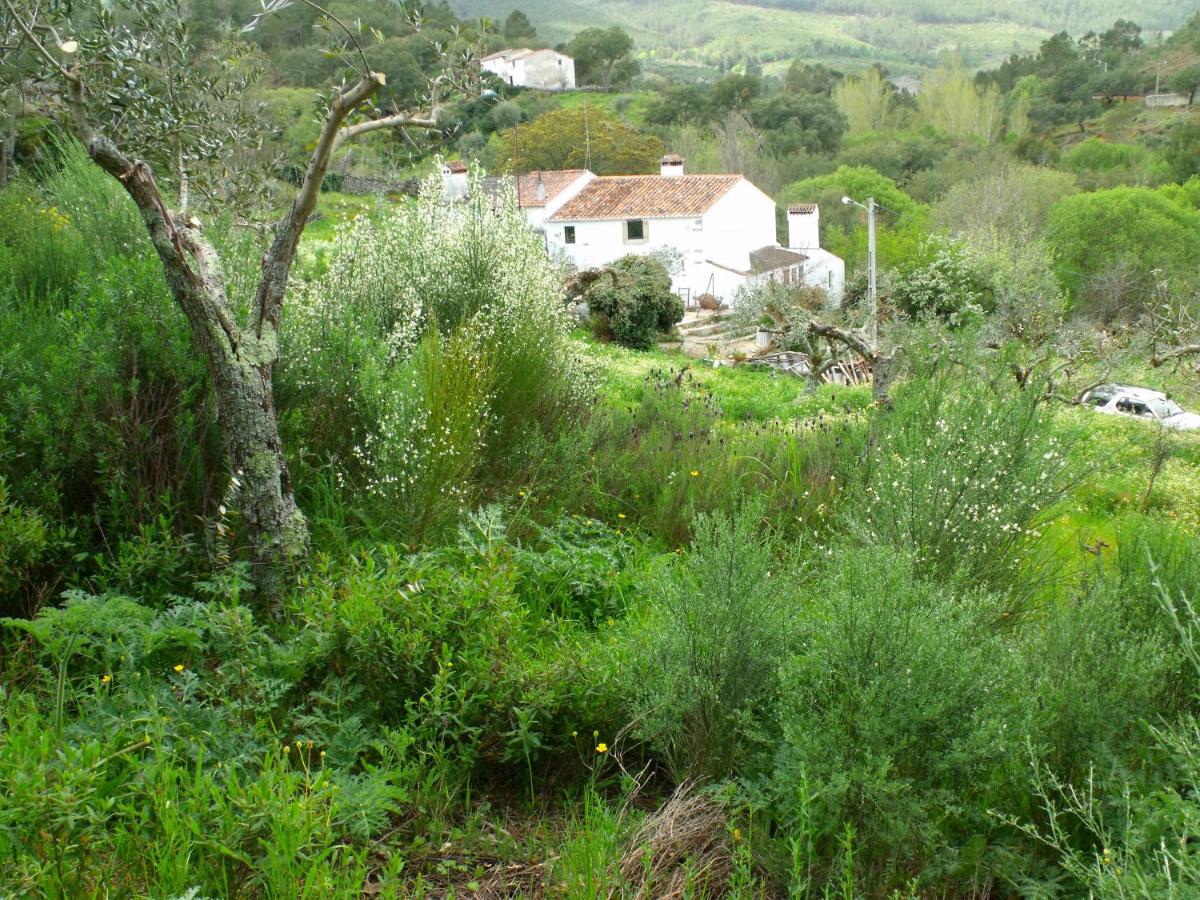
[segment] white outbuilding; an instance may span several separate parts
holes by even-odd
[[[571,90],[576,87],[574,59],[550,49],[533,50],[524,48],[502,50],[481,59],[482,68],[492,73],[509,85],[550,91]]]

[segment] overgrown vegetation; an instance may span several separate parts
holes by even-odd
[[[783,199],[821,202],[824,242],[858,265],[866,250],[863,224],[841,195],[880,201],[880,343],[895,367],[889,395],[739,366],[708,367],[652,347],[682,315],[662,259],[626,257],[591,296],[605,342],[572,332],[559,270],[517,208],[480,190],[446,203],[435,179],[417,199],[325,203],[331,220],[302,244],[281,325],[273,398],[296,499],[311,523],[312,553],[269,608],[255,603],[246,538],[209,380],[137,211],[119,184],[65,138],[21,150],[21,169],[0,191],[0,891],[18,896],[1188,897],[1200,881],[1195,845],[1200,747],[1200,438],[1132,418],[1099,415],[1073,402],[1085,386],[1111,380],[1156,385],[1195,406],[1197,181],[1175,178],[1165,141],[1077,139],[1077,112],[1040,67],[1070,49],[1086,62],[1141,59],[1128,27],[1078,42],[1049,41],[1009,87],[946,65],[936,91],[916,105],[877,71],[854,79],[801,63],[780,84],[748,72],[641,104],[620,133],[730,163],[757,165]],[[865,289],[853,272],[845,304],[779,284],[743,299],[742,315],[818,363],[848,357],[813,321],[860,333]],[[252,303],[260,264],[252,220],[218,215],[204,228],[223,259],[233,309]],[[282,82],[303,71],[315,21],[297,5],[267,19],[256,40]],[[537,105],[524,94],[481,110],[510,135]],[[538,22],[511,16],[503,39],[534,42]],[[993,101],[1003,105],[1003,129],[984,121]],[[384,28],[382,48],[416,48]],[[862,132],[856,123],[882,110],[882,126]],[[1115,100],[1103,120],[1115,133],[1122,111]]]

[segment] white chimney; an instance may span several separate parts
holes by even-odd
[[[787,217],[788,225],[788,248],[797,250],[812,249],[819,249],[819,210],[817,204],[812,203],[789,204]]]
[[[684,173],[684,158],[676,154],[669,154],[662,157],[660,164],[660,174],[664,177],[681,177]]]
[[[443,164],[442,171],[445,199],[450,200],[464,199],[468,195],[469,178],[468,165],[460,160],[455,160]]]

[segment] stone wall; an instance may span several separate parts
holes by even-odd
[[[396,193],[416,196],[421,182],[417,179],[400,179],[377,176],[366,176],[346,174],[341,176],[340,185],[335,189],[345,193],[361,195],[374,195]]]

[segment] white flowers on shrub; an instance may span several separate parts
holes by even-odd
[[[977,253],[964,242],[933,235],[925,241],[921,255],[926,258],[924,262],[906,266],[889,278],[893,302],[910,317],[933,316],[946,320],[952,326],[979,318],[990,301],[991,288]]]
[[[1070,462],[1054,430],[1051,415],[1033,391],[993,391],[980,384],[963,391],[959,374],[941,373],[900,393],[894,413],[883,421],[868,463],[871,468],[865,522],[871,534],[886,536],[890,542],[914,548],[920,563],[945,569],[968,568],[980,580],[1006,578],[1022,556],[1016,552],[1027,535],[1035,534],[1043,523],[1044,512],[1060,498],[1071,479]]]
[[[433,501],[430,491],[459,505],[467,499],[470,478],[490,442],[506,440],[530,424],[546,424],[593,394],[593,380],[569,342],[570,319],[563,304],[560,273],[547,257],[541,236],[529,229],[513,197],[485,197],[475,175],[468,198],[446,203],[438,177],[426,182],[419,201],[359,217],[338,228],[324,273],[297,287],[287,322],[285,358],[295,384],[308,391],[345,390],[367,422],[349,459],[333,460],[343,478],[356,471],[365,488],[385,502]],[[346,384],[315,384],[314,380],[342,376]]]

